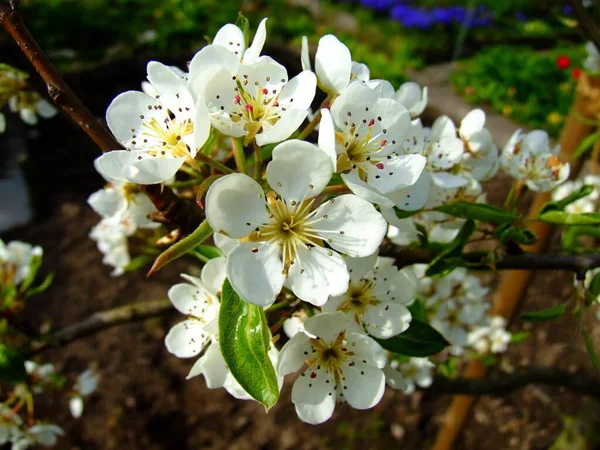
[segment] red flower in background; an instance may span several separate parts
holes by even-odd
[[[567,69],[570,65],[571,64],[571,60],[568,56],[560,55],[562,56],[558,56],[556,60],[556,64],[559,69],[563,70]]]
[[[579,68],[574,68],[572,71],[572,77],[576,80],[578,80],[580,77],[581,73],[581,69]]]

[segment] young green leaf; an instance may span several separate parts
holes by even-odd
[[[262,404],[267,410],[275,404],[280,396],[276,374],[268,355],[270,344],[270,333],[263,308],[245,302],[234,290],[226,278],[223,285],[219,321],[219,340],[223,357],[233,376],[249,395]]]
[[[14,349],[0,342],[0,382],[5,383],[18,383],[22,381],[26,378],[26,373],[23,356]]]
[[[158,256],[155,261],[147,276],[151,275],[172,261],[182,256],[190,250],[194,249],[212,235],[213,230],[205,219],[195,231],[180,241],[170,247]]]
[[[413,318],[408,329],[402,333],[388,339],[381,339],[373,338],[385,349],[392,352],[414,357],[424,357],[436,354],[440,352],[450,344],[440,333],[428,324],[422,321]]]
[[[525,331],[521,331],[523,332],[519,332],[513,333],[511,335],[511,344],[517,344],[522,342],[526,340],[530,337],[530,333]]]
[[[581,157],[589,150],[593,147],[593,145],[598,137],[598,132],[596,132],[591,134],[582,140],[580,144],[573,154],[573,159],[577,159]]]
[[[572,214],[561,211],[551,210],[539,215],[539,219],[545,222],[560,225],[593,225],[600,224],[600,213],[594,213]]]
[[[439,206],[433,209],[436,211],[445,213],[455,217],[491,223],[501,224],[514,221],[520,218],[519,216],[511,212],[487,204],[466,202],[464,201],[457,201],[451,203]]]
[[[526,321],[535,322],[546,321],[550,321],[555,319],[563,315],[566,309],[566,305],[560,305],[536,311],[528,312],[521,315],[521,320]]]
[[[406,211],[402,210],[397,207],[394,206],[393,208],[396,215],[398,219],[404,219],[415,215],[421,212],[421,210],[411,211]]]
[[[600,295],[600,272],[594,275],[590,283],[588,290],[589,294],[594,298],[598,298]]]
[[[475,230],[475,224],[473,220],[467,220],[461,228],[458,234],[452,242],[447,245],[445,249],[436,256],[432,261],[426,271],[426,276],[434,276],[436,275],[443,276],[449,273],[461,264],[462,260],[461,256],[464,247]]]
[[[552,201],[545,204],[540,211],[540,215],[550,211],[562,211],[565,207],[574,202],[589,195],[594,191],[594,187],[590,185],[584,185],[579,189],[566,197],[560,200]]]
[[[206,245],[200,245],[190,252],[190,254],[205,263],[212,259],[223,256],[223,254],[217,247]]]
[[[408,305],[408,309],[411,313],[413,319],[424,321],[426,320],[426,314],[425,307],[423,303],[420,299],[415,299],[415,300],[409,307]]]

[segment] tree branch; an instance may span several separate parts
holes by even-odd
[[[483,251],[475,251],[462,254],[462,266],[472,269],[521,270],[559,270],[572,271],[579,275],[584,274],[589,270],[600,267],[600,254],[565,254],[561,253],[551,254],[524,253],[512,255],[502,255],[493,265],[489,258],[489,252]],[[400,247],[385,243],[381,250],[380,255],[395,258],[398,266],[405,266],[419,263],[428,264],[438,255],[440,251],[413,247]]]
[[[167,299],[157,300],[135,303],[104,311],[97,312],[80,322],[68,326],[60,330],[49,333],[31,341],[28,348],[23,350],[23,353],[27,358],[50,348],[54,348],[63,346],[73,341],[121,324],[130,323],[165,314],[174,310],[171,302]]]
[[[88,135],[103,152],[124,148],[86,107],[63,79],[24,24],[21,14],[18,10],[14,1],[8,0],[0,1],[0,22],[15,41],[23,53],[46,84],[49,97],[66,113],[68,117]],[[194,230],[204,219],[203,212],[193,201],[177,197],[170,188],[159,185],[148,185],[141,188],[160,212],[160,222],[172,224],[182,229],[183,234],[187,234]]]
[[[531,384],[539,384],[566,388],[574,392],[600,399],[600,382],[598,378],[580,372],[574,373],[551,368],[535,367],[517,369],[513,373],[501,372],[493,373],[485,378],[458,378],[450,379],[440,376],[436,376],[432,385],[424,390],[436,394],[445,394],[456,395],[460,394],[473,395],[483,395],[502,396],[523,388]]]
[[[580,27],[584,32],[587,36],[587,38],[591,40],[600,52],[600,31],[596,22],[594,18],[588,13],[583,5],[582,0],[569,0],[573,8],[579,22]]]

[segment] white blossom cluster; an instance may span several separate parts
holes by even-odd
[[[590,174],[573,181],[568,181],[557,187],[552,192],[552,200],[557,201],[562,200],[579,190],[585,185],[592,186],[593,190],[590,194],[579,199],[567,205],[564,209],[565,212],[573,214],[589,213],[598,212],[600,209],[600,176]]]
[[[113,180],[106,178],[107,184],[104,188],[90,195],[87,202],[103,219],[91,230],[90,237],[97,242],[98,249],[104,254],[103,263],[113,267],[112,275],[117,276],[123,274],[126,266],[131,262],[128,242],[128,238],[134,235],[138,229],[153,229],[161,225],[150,220],[147,215],[157,210],[148,197],[139,190],[138,186],[128,182]]]
[[[38,395],[57,388],[57,380],[61,377],[51,363],[39,364],[33,361],[25,361],[25,368],[27,372],[27,382],[16,384],[5,402],[0,404],[0,445],[11,444],[11,450],[23,450],[37,445],[41,445],[49,447],[57,444],[59,438],[65,434],[62,428],[55,424],[32,420],[33,409],[29,406],[22,408],[25,404],[33,406],[33,395]],[[73,388],[69,395],[69,408],[74,418],[82,417],[84,397],[91,395],[97,389],[98,377],[94,370],[88,369],[79,375]],[[28,420],[24,420],[24,415],[28,415]]]
[[[44,250],[38,246],[33,246],[28,243],[20,241],[12,241],[6,244],[0,238],[0,287],[11,284],[17,286],[29,277],[32,267],[32,258],[41,258]]]
[[[600,72],[600,53],[598,49],[594,43],[590,41],[586,43],[585,47],[587,54],[587,56],[583,63],[584,68],[591,73],[596,73]]]
[[[394,359],[377,341],[393,338],[408,330],[413,319],[408,307],[418,294],[426,304],[430,322],[452,343],[453,354],[503,352],[510,337],[499,320],[486,317],[486,290],[462,269],[435,280],[424,277],[422,270],[398,269],[393,260],[377,256],[389,226],[392,241],[402,245],[416,241],[423,226],[437,242],[452,241],[464,221],[432,210],[451,201],[484,202],[482,183],[497,174],[499,167],[534,191],[548,191],[565,180],[570,168],[558,161],[544,132],[516,133],[500,154],[486,127],[484,111],[477,109],[466,115],[458,127],[447,117],[441,117],[428,129],[419,118],[427,104],[427,89],[408,82],[397,89],[385,80],[371,79],[368,66],[353,61],[347,47],[331,34],[320,39],[313,63],[304,38],[301,55],[302,71],[291,79],[286,68],[262,52],[266,37],[266,19],[261,22],[252,43],[247,47],[243,31],[233,24],[224,25],[211,43],[193,56],[187,72],[152,61],[148,65],[142,92],[128,91],[116,97],[107,110],[107,125],[125,149],[106,153],[96,160],[96,169],[112,184],[100,193],[111,200],[90,199],[91,205],[105,218],[92,234],[118,274],[129,261],[124,237],[151,223],[142,220],[152,207],[133,212],[132,184],[166,183],[181,171],[196,176],[214,152],[214,137],[229,139],[238,172],[223,171],[207,180],[203,208],[215,242],[223,256],[209,260],[199,278],[183,274],[185,281],[169,290],[170,301],[187,319],[173,327],[164,340],[168,351],[180,358],[197,358],[187,378],[202,374],[210,388],[223,387],[237,398],[251,398],[229,370],[220,349],[218,320],[224,279],[245,302],[268,310],[293,297],[292,317],[280,324],[290,338],[279,352],[272,343],[268,351],[281,387],[283,376],[300,371],[291,393],[299,419],[315,425],[329,419],[339,401],[362,410],[379,403],[386,384],[409,390],[431,384],[433,364],[426,358]],[[318,108],[311,109],[318,87],[327,97]],[[305,140],[312,130],[319,130],[316,144]],[[399,219],[397,213],[416,212],[410,219]],[[269,159],[263,171],[263,150]]]
[[[414,265],[412,267],[418,279],[418,298],[423,302],[430,324],[440,332],[451,344],[449,350],[450,354],[457,356],[474,351],[477,355],[482,356],[492,353],[501,353],[506,351],[511,335],[505,330],[506,322],[502,317],[489,315],[490,304],[486,299],[489,290],[483,287],[479,278],[469,274],[465,268],[457,268],[446,276],[438,278],[432,278],[425,276],[426,265]]]

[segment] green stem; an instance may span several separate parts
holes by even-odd
[[[254,179],[260,182],[263,162],[262,157],[261,149],[256,142],[255,140],[254,143],[254,154],[255,158],[254,167]]]
[[[304,140],[307,136],[311,135],[310,134],[319,123],[321,118],[321,112],[319,109],[315,115],[315,116],[312,120],[306,127],[297,137],[297,139],[302,140]]]
[[[244,152],[244,148],[241,141],[236,138],[231,138],[232,149],[238,172],[246,174],[247,172],[247,164],[246,157]]]
[[[221,172],[224,174],[230,174],[235,172],[228,167],[221,163],[206,155],[202,153],[196,153],[196,159]]]

